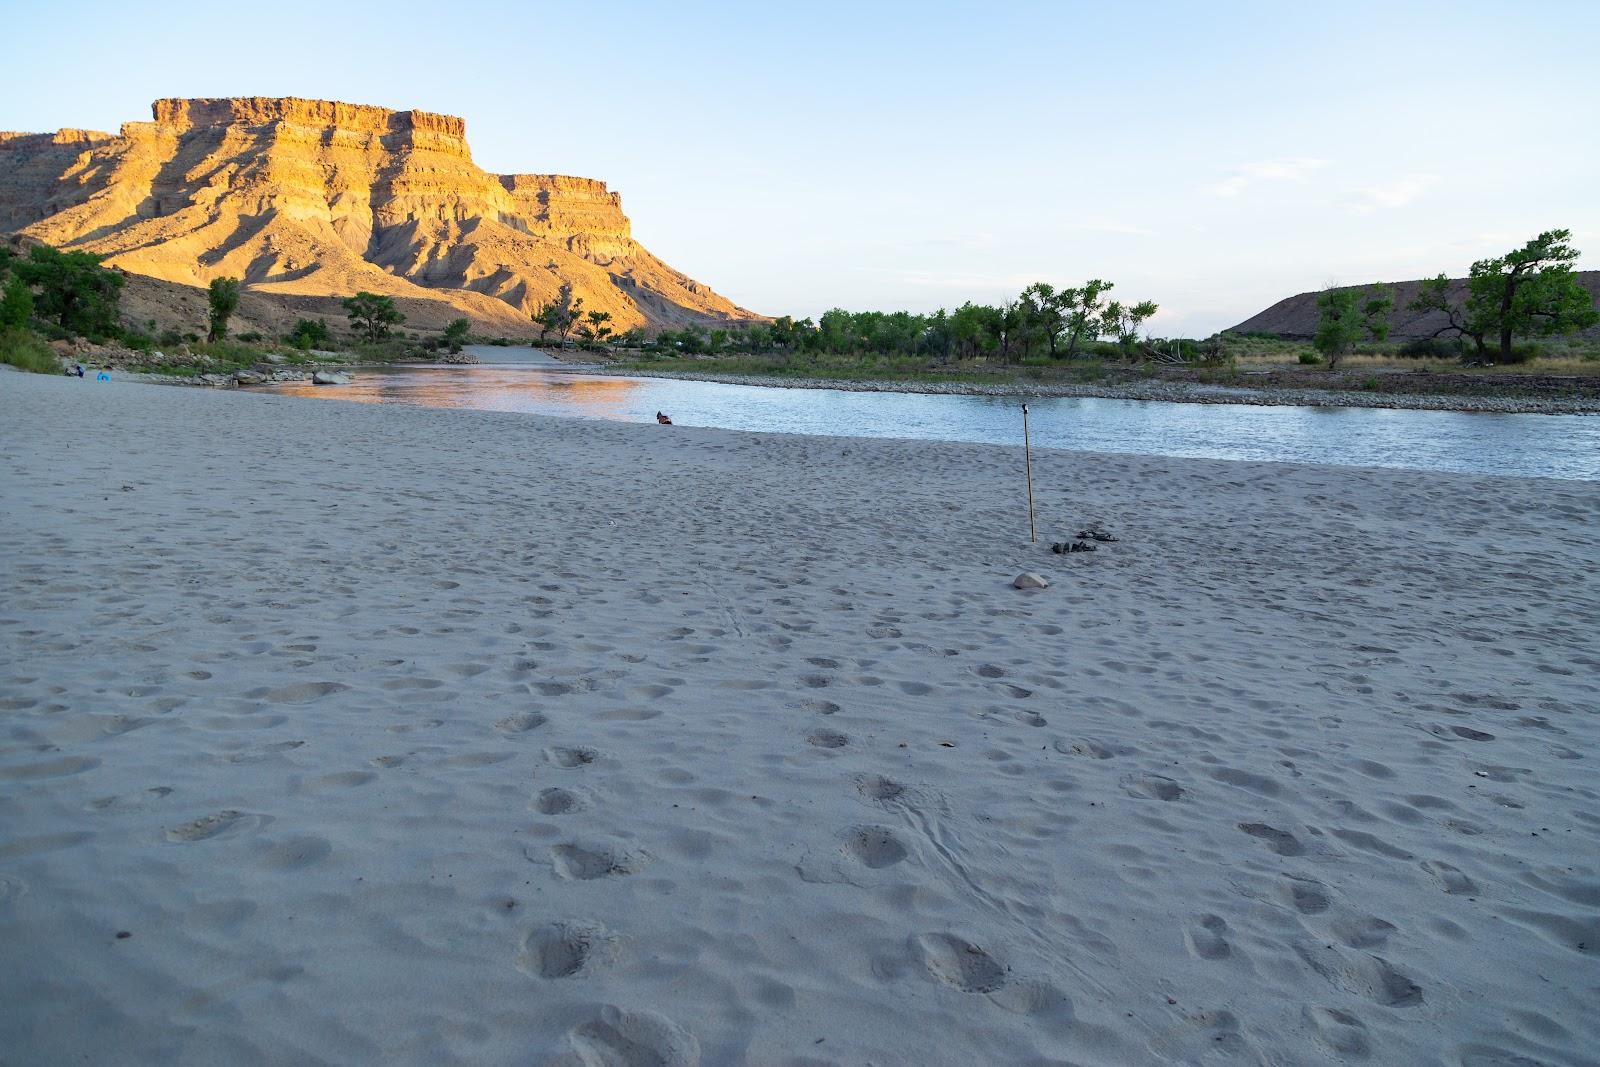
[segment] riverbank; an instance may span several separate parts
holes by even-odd
[[[1118,539],[1068,557],[1028,543],[1016,448],[934,442],[785,436],[11,375],[0,376],[6,555],[0,684],[0,1046],[24,1062],[88,1058],[427,1062],[920,1063],[1501,1062],[1582,1063],[1600,1039],[1590,1002],[1597,944],[1596,702],[1600,498],[1591,483],[1036,451],[1033,472],[1043,541],[1099,521]],[[1023,569],[1046,575],[1049,589],[1011,589]]]
[[[848,378],[718,373],[631,363],[585,368],[594,372],[789,388],[834,389],[850,391],[1033,397],[1071,397],[1264,406],[1345,407],[1525,414],[1600,415],[1600,395],[1523,395],[1494,395],[1311,388],[1279,385],[1245,373],[1232,379],[1245,384],[1222,384],[1157,377],[1112,379],[1089,382],[935,380],[927,378]]]

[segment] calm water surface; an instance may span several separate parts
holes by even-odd
[[[1030,432],[1035,447],[1208,458],[1301,462],[1600,480],[1600,417],[1480,414],[1347,408],[1268,407],[1075,398],[1030,399]],[[586,374],[525,361],[472,366],[363,370],[348,386],[318,387],[299,382],[267,387],[274,392],[348,401],[463,408],[648,423],[663,410],[679,425],[810,434],[929,439],[1018,444],[1022,433],[1018,398],[771,388],[703,382]],[[514,360],[518,353],[490,348],[483,355]]]

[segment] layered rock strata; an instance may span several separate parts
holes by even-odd
[[[18,232],[56,246],[94,251],[123,271],[195,288],[221,275],[243,278],[247,292],[314,310],[361,289],[391,295],[424,328],[464,314],[492,333],[527,333],[530,310],[570,289],[590,310],[607,311],[615,329],[737,321],[757,317],[662,262],[634,240],[618,195],[593,179],[547,174],[493,175],[473,164],[461,118],[297,98],[158,99],[149,122],[127,122],[117,135],[73,129],[50,134],[0,133],[0,232]]]

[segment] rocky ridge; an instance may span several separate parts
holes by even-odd
[[[1269,334],[1290,340],[1309,341],[1315,336],[1319,315],[1316,303],[1321,291],[1312,291],[1285,298],[1231,328],[1229,332]],[[1395,303],[1395,310],[1390,317],[1389,341],[1400,343],[1432,337],[1448,324],[1442,312],[1417,312],[1408,310],[1407,306],[1418,294],[1422,281],[1414,280],[1394,283],[1379,283],[1379,287],[1390,290]],[[1577,280],[1600,301],[1600,271],[1579,271]],[[1468,285],[1468,279],[1451,279],[1450,288],[1453,301],[1464,302]],[[1578,335],[1587,339],[1600,339],[1600,326]]]
[[[152,106],[152,121],[125,123],[118,134],[69,129],[47,134],[0,133],[0,232],[14,232],[60,247],[93,251],[124,272],[186,287],[202,287],[218,276],[241,277],[247,293],[306,314],[339,316],[338,299],[362,289],[394,296],[413,326],[433,328],[464,314],[485,332],[527,336],[530,310],[568,289],[590,309],[611,313],[613,329],[737,321],[758,317],[667,265],[634,240],[618,196],[598,180],[553,174],[491,174],[474,165],[460,117],[296,98],[159,99]]]

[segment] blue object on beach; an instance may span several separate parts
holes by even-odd
[[[97,373],[96,378],[97,381],[110,381],[111,378],[108,372],[102,371]]]

